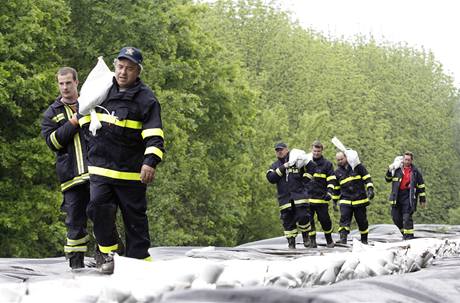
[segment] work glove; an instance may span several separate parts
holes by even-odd
[[[338,201],[337,200],[333,200],[333,210],[337,212],[338,212],[338,204],[337,206]]]
[[[372,187],[369,187],[367,190],[368,199],[371,200],[374,198],[374,191]]]

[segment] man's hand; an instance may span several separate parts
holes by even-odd
[[[374,191],[372,187],[369,187],[367,190],[368,199],[371,200],[374,198]]]
[[[77,117],[77,113],[74,113],[72,116],[72,117],[69,121],[72,125],[76,126],[80,125],[79,124]]]
[[[421,208],[426,208],[426,201],[422,202],[419,203]]]
[[[144,163],[141,169],[141,173],[140,175],[141,181],[142,183],[147,184],[151,183],[154,179],[155,175],[155,168],[152,167],[145,164]]]

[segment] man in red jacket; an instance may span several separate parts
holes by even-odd
[[[394,224],[398,227],[402,234],[404,240],[413,239],[414,237],[414,225],[412,217],[417,207],[417,198],[422,208],[426,207],[426,199],[425,186],[422,174],[418,168],[413,165],[413,153],[407,151],[404,154],[403,163],[402,167],[394,167],[394,163],[390,165],[385,177],[386,182],[392,182],[392,191],[389,198],[392,208],[391,214]]]

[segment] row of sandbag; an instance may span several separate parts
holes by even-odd
[[[149,263],[133,259],[115,256],[115,273],[111,276],[97,276],[75,275],[74,279],[47,280],[26,284],[14,284],[10,289],[2,289],[2,302],[19,302],[7,300],[6,296],[21,298],[20,302],[37,302],[43,300],[49,302],[60,302],[64,299],[68,302],[159,302],[163,294],[176,290],[234,288],[258,286],[291,288],[310,287],[316,285],[330,284],[350,279],[360,279],[374,276],[406,273],[416,271],[427,266],[435,258],[460,255],[460,237],[447,240],[428,238],[392,243],[381,243],[375,242],[375,246],[363,246],[356,240],[353,244],[353,251],[344,253],[330,253],[323,255],[304,257],[293,259],[271,261],[263,260],[237,260],[215,261],[197,258],[182,258]]]

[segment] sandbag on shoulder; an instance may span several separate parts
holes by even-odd
[[[78,99],[79,105],[79,113],[83,115],[88,115],[92,109],[93,109],[104,101],[113,82],[112,81],[114,74],[108,67],[104,61],[102,56],[100,56],[96,65],[91,71],[82,86],[80,91],[80,95]]]

